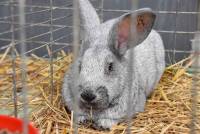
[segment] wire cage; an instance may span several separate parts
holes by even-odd
[[[189,2],[185,0],[134,0],[130,1],[126,0],[122,1],[118,0],[90,0],[99,15],[101,22],[117,17],[134,9],[145,7],[150,7],[156,13],[157,17],[154,27],[161,35],[165,46],[165,57],[167,65],[165,73],[153,94],[147,101],[147,105],[144,112],[138,115],[128,122],[123,122],[118,125],[113,127],[110,131],[100,131],[92,129],[89,124],[76,127],[73,119],[76,114],[66,111],[63,104],[61,94],[62,83],[64,75],[75,57],[79,47],[75,47],[79,42],[79,21],[78,8],[76,4],[77,0],[1,0],[0,5],[0,114],[22,118],[26,128],[29,121],[42,133],[61,133],[65,134],[70,133],[129,133],[190,133],[194,134],[200,132],[200,74],[200,59],[199,54],[200,50],[199,43],[200,38],[199,34],[200,23],[199,19],[200,11],[200,4],[198,0],[192,0]],[[28,133],[27,129],[23,129],[23,133]]]

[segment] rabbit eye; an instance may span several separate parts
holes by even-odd
[[[108,71],[111,72],[113,71],[113,63],[111,63],[113,62],[109,63],[108,67]]]
[[[110,75],[112,74],[114,70],[114,66],[113,62],[109,62],[111,63],[108,63],[105,69],[105,74]]]

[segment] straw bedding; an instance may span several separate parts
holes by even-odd
[[[144,112],[137,114],[132,120],[130,129],[131,133],[150,134],[169,134],[188,133],[190,132],[191,116],[192,109],[191,108],[191,96],[192,74],[188,73],[187,70],[191,64],[191,58],[187,58],[180,62],[166,68],[165,72],[157,87],[148,100]],[[67,70],[72,60],[72,54],[66,55],[62,50],[53,64],[54,75],[53,73],[54,83],[54,98],[52,102],[50,100],[51,96],[50,85],[50,73],[49,60],[41,58],[34,55],[30,56],[26,61],[27,67],[27,87],[29,107],[32,111],[30,113],[30,119],[33,123],[40,131],[43,134],[57,133],[62,134],[73,133],[73,114],[67,113],[62,103],[60,91],[65,70]],[[8,102],[7,107],[9,109],[13,109],[13,103],[11,99],[12,93],[12,73],[13,75],[11,60],[11,56],[0,55],[0,108],[5,104],[2,102]],[[128,122],[124,122],[112,127],[111,131],[98,131],[91,128],[89,123],[86,125],[79,125],[78,132],[81,134],[121,134],[126,133]],[[20,76],[21,73],[19,69],[20,65],[20,57],[15,60],[16,66],[16,73],[17,87],[18,95],[21,91]],[[200,133],[200,123],[196,121],[195,126]],[[22,102],[19,96],[18,103],[18,107],[21,108]],[[200,102],[198,101],[197,108],[200,108]],[[198,120],[200,119],[200,115],[198,113]]]

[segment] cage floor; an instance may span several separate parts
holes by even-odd
[[[132,119],[130,129],[131,133],[146,134],[167,134],[190,133],[191,116],[192,110],[191,102],[192,74],[187,71],[191,64],[191,59],[188,58],[180,62],[166,68],[165,72],[157,87],[148,100],[144,112],[140,113]],[[54,82],[53,86],[54,90],[53,102],[50,101],[51,96],[50,85],[50,71],[49,61],[33,55],[27,58],[26,62],[27,66],[27,87],[28,99],[30,115],[30,119],[33,123],[40,131],[43,134],[65,134],[72,133],[73,131],[72,115],[66,112],[63,104],[61,100],[61,95],[60,91],[65,70],[67,70],[72,60],[72,55],[67,55],[61,51],[53,65],[54,72],[53,77]],[[13,115],[12,88],[12,78],[13,74],[11,57],[9,56],[0,55],[0,101],[0,108],[1,106],[0,114],[8,114]],[[121,134],[126,133],[128,126],[126,121],[115,126],[114,125],[110,131],[98,131],[91,128],[90,124],[86,125],[79,125],[78,132],[81,134]],[[19,114],[22,107],[22,101],[20,97],[22,85],[20,83],[20,77],[21,73],[19,68],[21,60],[18,57],[15,62],[16,64],[16,79],[17,83],[16,86],[18,93],[18,102]],[[200,115],[198,110],[198,115],[196,116],[197,122],[195,124],[196,131],[200,133]],[[198,100],[197,107],[199,110],[200,106],[200,100]],[[198,83],[200,84],[200,77],[197,76]],[[199,90],[200,86],[195,88]]]

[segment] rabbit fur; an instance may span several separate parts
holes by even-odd
[[[100,24],[99,18],[95,10],[88,0],[79,0],[80,14],[82,29],[81,33],[82,41],[80,48],[79,56],[77,58],[71,66],[70,70],[65,74],[62,91],[62,96],[65,103],[69,110],[75,111],[74,103],[76,106],[78,123],[92,120],[93,126],[98,129],[109,129],[114,125],[122,121],[126,118],[135,115],[136,113],[144,111],[146,100],[159,81],[164,71],[165,65],[163,41],[160,36],[152,27],[155,19],[155,15],[150,8],[145,8],[141,9],[125,14],[118,18],[113,19]],[[130,72],[132,75],[132,79],[129,79]]]

